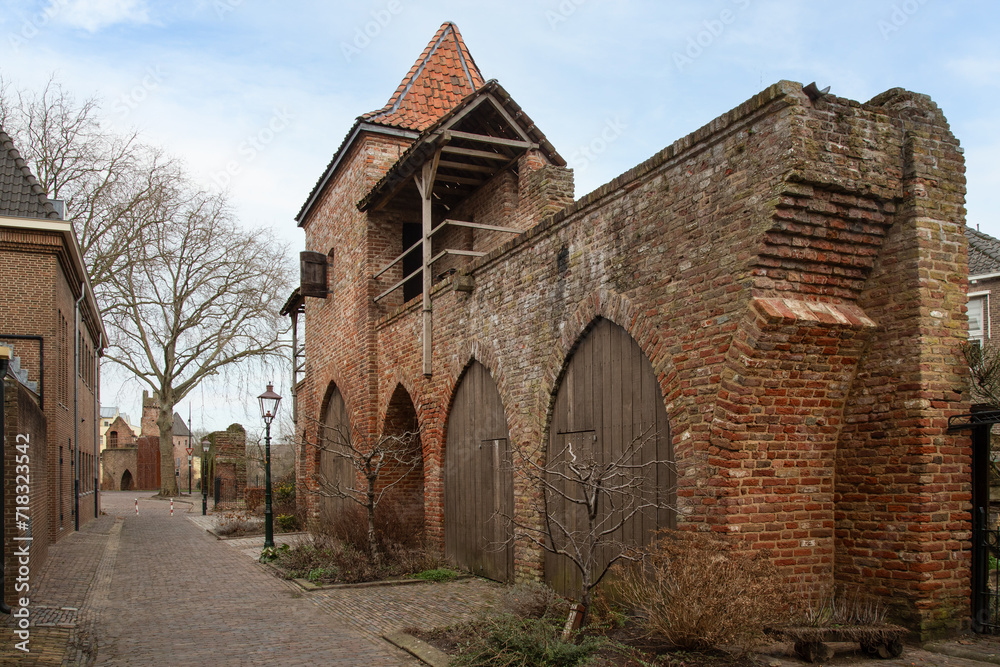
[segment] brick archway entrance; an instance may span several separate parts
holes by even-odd
[[[133,477],[130,471],[126,470],[122,475],[119,489],[123,491],[128,491],[133,490],[134,486],[134,482]]]
[[[592,456],[604,465],[628,455],[621,468],[623,475],[642,474],[641,495],[643,501],[651,501],[661,509],[649,508],[625,519],[604,513],[601,518],[609,522],[605,525],[623,524],[612,538],[628,545],[643,545],[649,542],[656,529],[675,526],[676,484],[668,419],[662,395],[651,364],[634,339],[621,327],[601,317],[579,344],[568,364],[557,392],[550,423],[547,461],[556,464],[572,445],[576,457]],[[579,496],[582,490],[563,483],[558,493],[548,493],[547,507],[572,534],[551,536],[560,548],[570,540],[582,538],[587,526],[582,506],[565,499]],[[577,595],[580,585],[579,573],[566,558],[547,553],[545,560],[545,578],[547,583],[564,595]],[[628,467],[651,461],[670,462],[635,471]],[[606,558],[594,568],[600,572],[607,562]],[[623,512],[621,503],[617,502],[617,511]]]
[[[350,441],[352,434],[350,419],[343,396],[338,388],[332,387],[323,416],[320,431],[317,467],[320,491],[319,512],[320,520],[328,525],[335,520],[338,514],[345,510],[351,501],[329,495],[330,491],[339,484],[345,488],[355,486],[354,472],[349,459],[334,454],[332,450]]]
[[[380,478],[379,483],[382,488],[392,485],[385,498],[380,504],[383,512],[394,512],[407,528],[412,529],[414,538],[422,531],[424,522],[424,472],[419,424],[415,408],[410,396],[402,385],[397,385],[388,404],[383,430],[383,437],[399,437],[404,439],[398,444],[408,446],[405,456],[406,461],[416,461],[412,467],[389,469]]]
[[[510,466],[509,432],[502,402],[496,383],[482,364],[473,361],[460,380],[447,422],[444,481],[445,510],[444,523],[446,557],[475,574],[499,581],[509,581],[513,575],[512,528],[496,514],[513,515],[513,475]]]

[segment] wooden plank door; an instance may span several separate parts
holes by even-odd
[[[457,565],[478,575],[499,581],[510,581],[513,575],[512,527],[500,515],[511,516],[513,511],[513,476],[510,467],[510,448],[508,428],[501,398],[495,382],[483,364],[474,362],[467,370],[460,381],[447,422],[444,480],[445,510],[444,520],[446,557],[454,561]]]
[[[665,509],[650,509],[624,521],[621,502],[603,504],[602,517],[609,517],[609,525],[623,524],[613,535],[613,540],[630,545],[644,545],[649,543],[656,529],[675,526],[675,482],[669,428],[664,401],[650,361],[624,329],[601,318],[580,343],[570,360],[557,391],[549,432],[547,461],[549,466],[559,466],[572,445],[572,455],[579,457],[593,456],[598,462],[607,463],[629,454],[628,466],[662,460],[672,462],[633,471],[621,467],[622,474],[641,474],[641,498],[654,500]],[[545,562],[546,582],[562,594],[576,598],[580,585],[579,572],[568,559],[547,552]],[[571,531],[584,531],[587,524],[585,512],[557,492],[551,492],[546,495],[549,512]],[[581,490],[566,482],[559,482],[562,493],[578,498]],[[604,549],[599,555],[598,572],[611,557],[614,549]],[[556,539],[565,543],[566,537],[555,535]],[[618,512],[618,520],[608,512]]]
[[[325,523],[331,523],[341,511],[350,506],[351,501],[326,495],[339,483],[343,489],[357,484],[354,469],[349,460],[335,455],[331,450],[338,447],[352,436],[351,425],[345,402],[339,389],[334,388],[328,401],[323,417],[319,436],[322,440],[318,455],[318,475],[321,492],[319,503],[320,520]]]

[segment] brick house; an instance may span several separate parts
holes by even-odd
[[[298,440],[297,474],[307,512],[322,521],[339,507],[317,492],[322,480],[342,479],[348,472],[318,446],[332,428],[370,438],[417,428],[421,463],[405,482],[407,511],[422,524],[431,546],[463,567],[499,580],[537,578],[567,589],[566,565],[524,541],[508,542],[510,527],[491,519],[500,511],[539,526],[531,501],[541,491],[504,464],[521,456],[540,461],[581,436],[608,456],[649,432],[643,455],[671,461],[650,492],[669,500],[668,507],[627,526],[628,538],[643,543],[657,526],[713,531],[738,537],[748,550],[769,549],[787,581],[809,592],[840,584],[863,586],[892,604],[895,616],[922,638],[953,630],[968,620],[970,587],[970,443],[966,435],[945,433],[947,417],[968,411],[968,376],[958,346],[967,337],[963,155],[941,112],[928,97],[894,88],[863,104],[780,81],[588,195],[574,200],[572,171],[527,114],[497,82],[484,80],[454,24],[444,23],[383,108],[359,117],[296,216],[306,235],[302,283],[284,308],[295,324],[293,391]]]
[[[1000,295],[1000,240],[979,231],[967,228],[969,251],[969,276],[968,299],[969,341],[989,342],[1000,335],[992,326],[994,312],[997,307],[997,299]]]
[[[17,535],[31,534],[31,568],[38,568],[44,562],[48,546],[97,516],[99,510],[98,485],[98,431],[99,357],[107,339],[72,224],[61,219],[9,138],[0,128],[0,345],[12,349],[21,369],[20,379],[9,372],[4,380],[4,471],[3,550],[7,572],[16,571],[9,560]],[[29,521],[26,529],[15,524],[16,486],[15,455],[29,454]],[[15,450],[19,435],[31,439],[28,453]],[[11,602],[12,577],[5,582],[5,601]]]

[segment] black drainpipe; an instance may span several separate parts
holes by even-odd
[[[74,473],[74,508],[75,530],[79,532],[80,526],[79,508],[80,492],[80,457],[79,434],[79,395],[80,373],[80,302],[86,297],[85,284],[81,283],[81,296],[76,300],[74,312],[74,326],[75,330],[74,343],[74,370],[72,374],[74,381],[74,448],[72,453]]]
[[[5,470],[6,442],[5,403],[5,381],[8,365],[8,359],[0,359],[0,441],[4,445],[0,449],[0,486],[6,486]],[[4,597],[5,583],[6,550],[5,521],[6,517],[5,494],[0,492],[0,612],[10,615],[12,609],[6,603]]]

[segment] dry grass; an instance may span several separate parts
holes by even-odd
[[[659,539],[651,545],[642,562],[620,567],[615,594],[638,614],[640,626],[651,636],[661,637],[678,648],[700,651],[723,646],[735,648],[738,653],[744,653],[767,640],[765,628],[782,624],[788,607],[786,595],[773,566],[766,554],[738,551],[732,542],[715,536],[680,531],[661,531]]]

